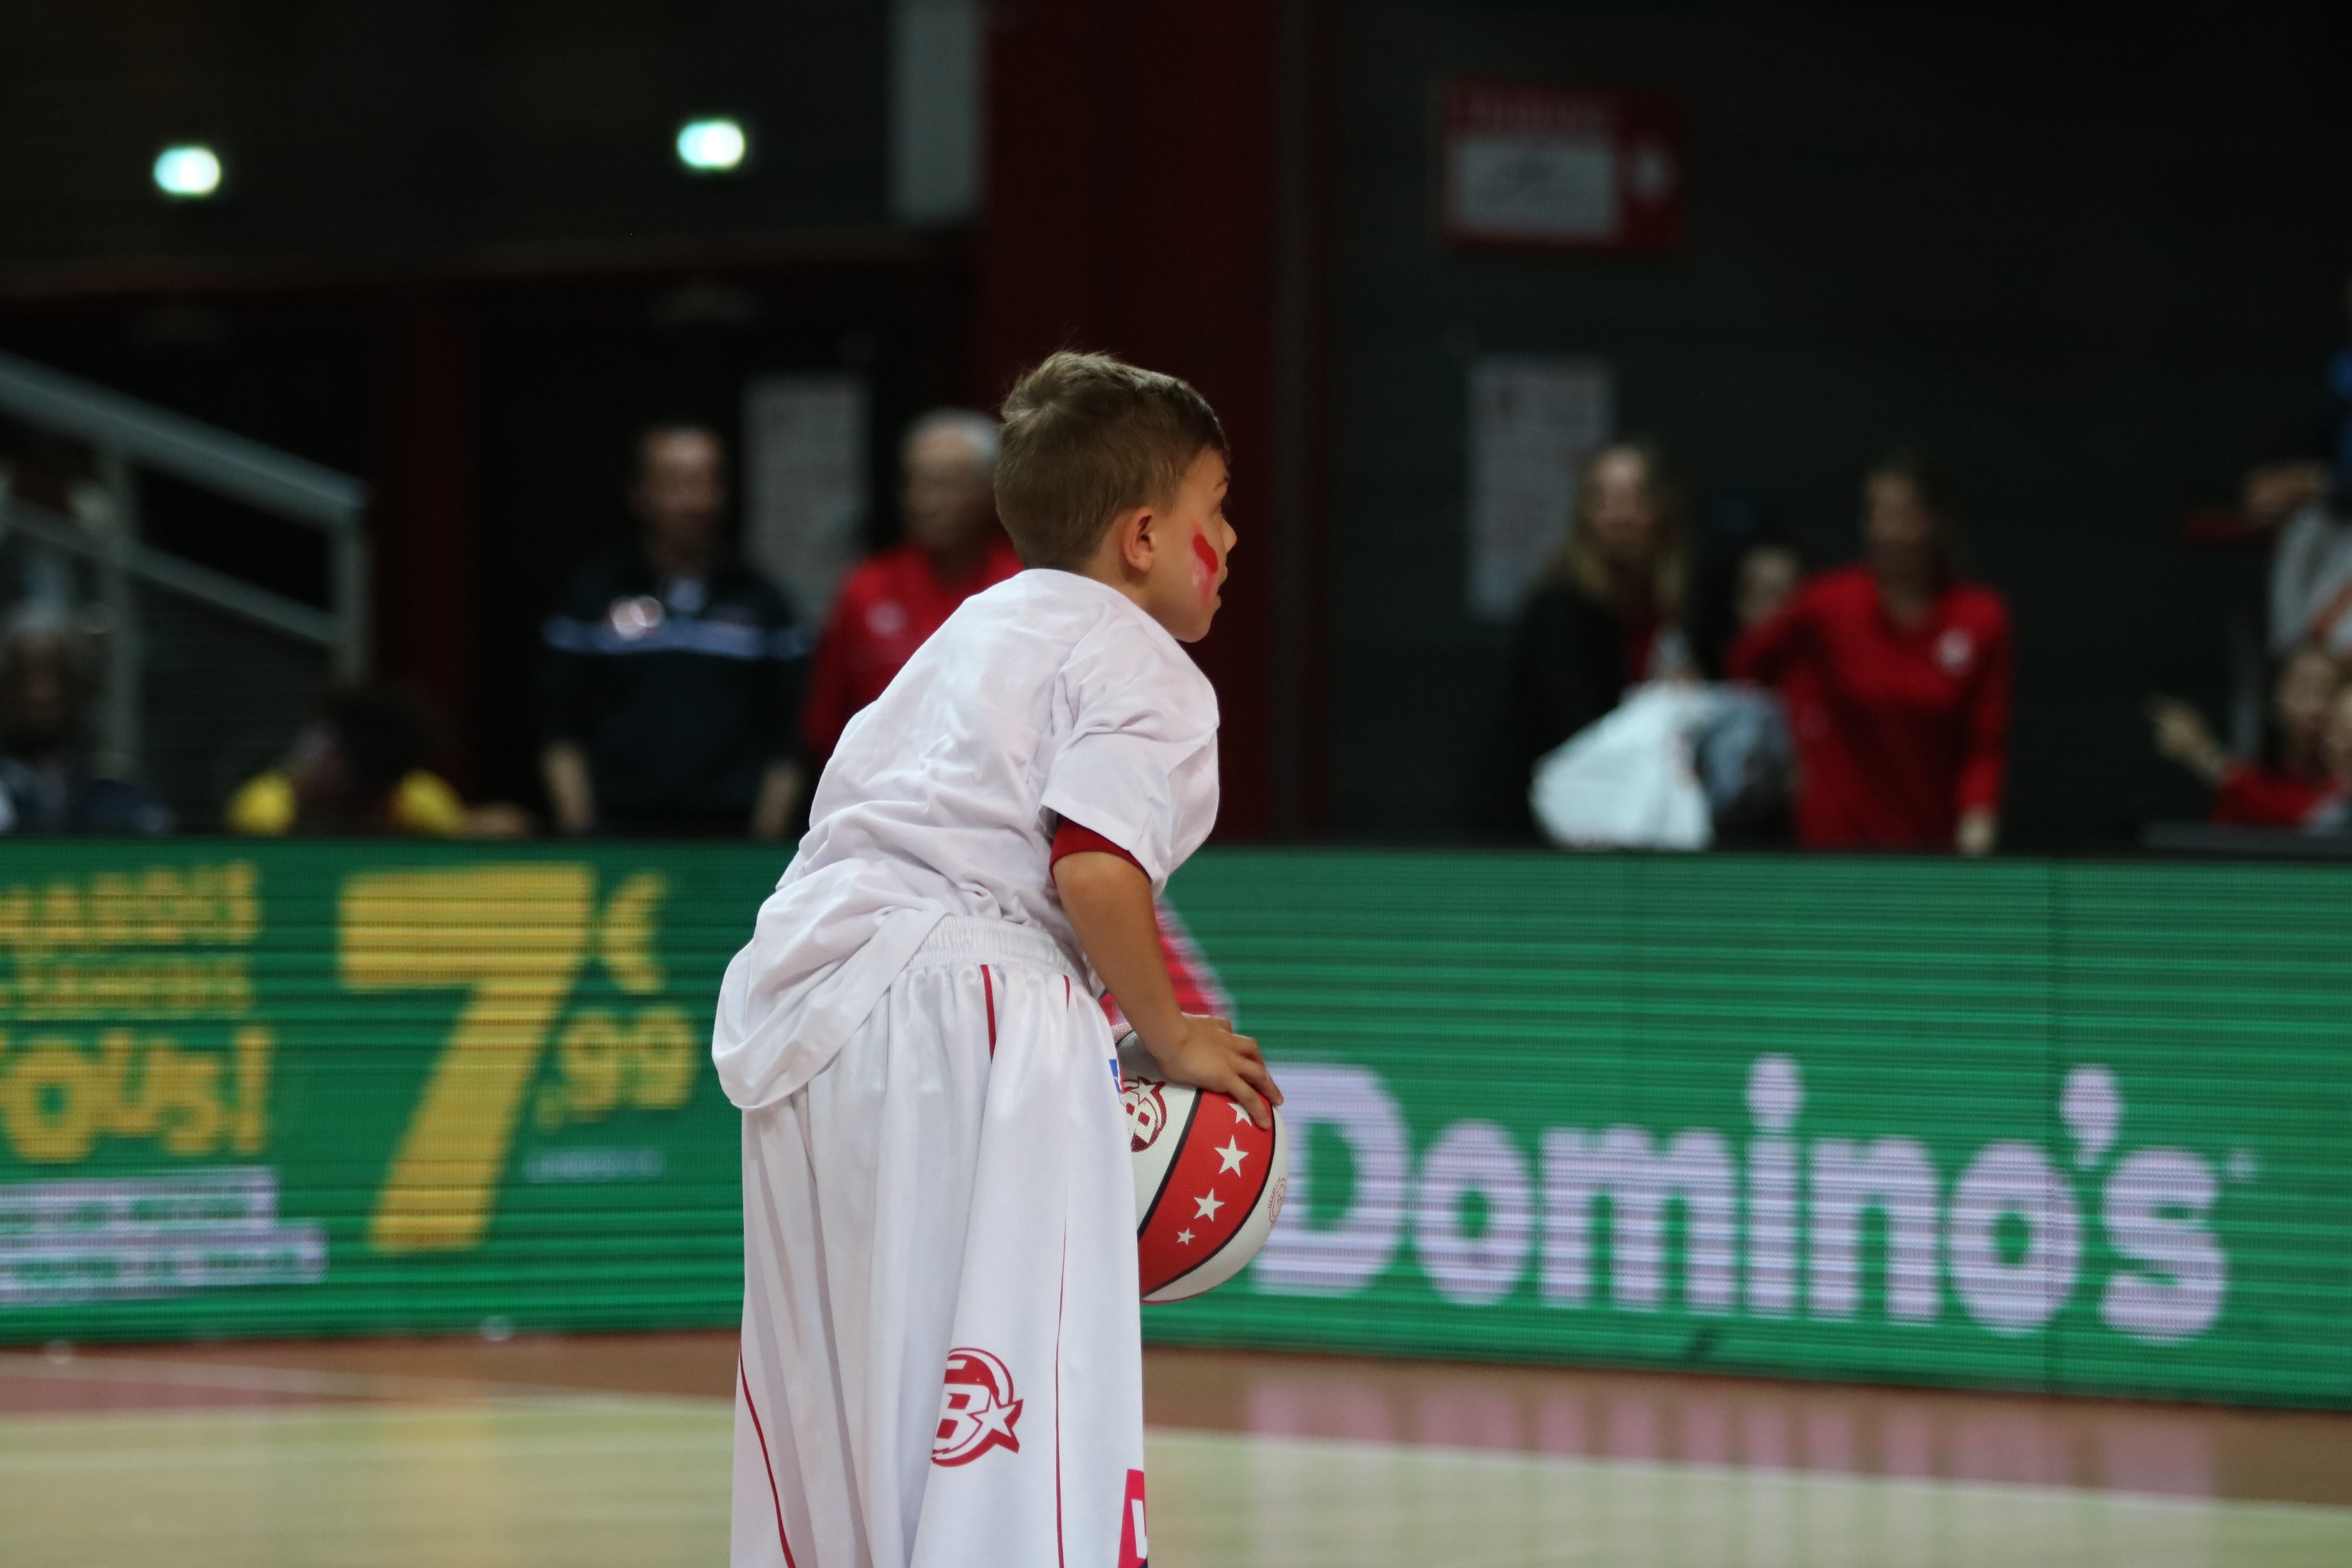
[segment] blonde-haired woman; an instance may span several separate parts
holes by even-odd
[[[1689,660],[1680,625],[1687,571],[1682,499],[1654,445],[1626,439],[1594,451],[1580,471],[1569,536],[1539,579],[1517,625],[1510,647],[1499,732],[1480,791],[1477,814],[1480,829],[1496,837],[1532,837],[1535,831],[1527,799],[1535,761],[1615,707],[1630,685],[1686,671]]]

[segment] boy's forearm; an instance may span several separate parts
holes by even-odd
[[[1234,1033],[1226,1021],[1182,1014],[1160,945],[1150,881],[1139,868],[1120,855],[1097,851],[1070,854],[1054,863],[1053,875],[1065,909],[1081,944],[1162,1074],[1170,1079],[1231,1096],[1256,1125],[1269,1130],[1282,1097],[1255,1041]]]
[[[1143,1042],[1156,1055],[1181,1031],[1181,1015],[1160,942],[1150,883],[1141,869],[1118,856],[1097,851],[1066,855],[1053,866],[1053,875],[1066,911],[1086,953]]]

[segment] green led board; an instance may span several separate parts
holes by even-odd
[[[1255,1268],[1223,1291],[1145,1314],[1153,1340],[2347,1405],[2352,1387],[2352,876],[2323,868],[1224,851],[1197,859],[1171,893],[1288,1088],[1297,1160],[1284,1223]],[[740,1281],[736,1124],[702,1054],[711,994],[778,862],[752,847],[43,846],[22,842],[0,862],[0,1338],[37,1339],[727,1324]]]
[[[486,853],[460,847],[210,843],[75,846],[23,841],[0,857],[0,1337],[26,1339],[457,1331],[497,1319],[529,1326],[626,1327],[729,1322],[740,1308],[738,1123],[708,1064],[709,1016],[719,976],[780,866],[773,850],[614,847]]]
[[[1402,1354],[1580,1361],[1759,1373],[2343,1405],[2352,1394],[2352,876],[2322,868],[1720,858],[1265,855],[1218,858],[1187,876],[1180,901],[1294,1094],[1294,1215],[1241,1289],[1147,1313],[1147,1331],[1166,1342],[1333,1346]]]

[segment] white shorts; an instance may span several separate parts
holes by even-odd
[[[1139,1310],[1129,1152],[1110,1037],[1101,1009],[1049,936],[1006,921],[944,919],[833,1063],[796,1094],[744,1116],[745,1306],[737,1403],[731,1562],[739,1568],[1136,1568],[1144,1559]]]

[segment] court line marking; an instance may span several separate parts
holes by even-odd
[[[353,1404],[368,1405],[377,1415],[438,1419],[452,1406],[589,1413],[596,1408],[709,1416],[732,1408],[730,1399],[382,1373],[352,1373],[138,1357],[78,1356],[58,1361],[40,1352],[0,1352],[0,1379],[172,1386],[289,1394],[339,1401],[335,1406],[309,1410],[278,1406],[152,1406],[12,1412],[0,1415],[0,1434],[31,1427],[57,1433],[68,1423],[119,1424],[131,1419],[179,1425],[242,1417],[283,1420],[353,1415]],[[2350,1506],[2089,1485],[2065,1485],[1691,1460],[1633,1459],[1478,1447],[1154,1426],[1146,1431],[1149,1441],[1187,1447],[1252,1443],[1340,1455],[1370,1452],[1463,1459],[1488,1465],[1538,1464],[1646,1475],[1699,1471],[1713,1476],[1780,1478],[1866,1487],[1922,1487],[1981,1491],[1989,1500],[2011,1496],[2124,1499],[2194,1510],[2216,1506],[2297,1510],[2332,1518],[2352,1513]]]
[[[539,1404],[589,1398],[645,1405],[729,1405],[729,1397],[644,1394],[559,1384],[536,1384],[388,1373],[352,1373],[272,1367],[252,1363],[196,1362],[117,1356],[53,1359],[43,1353],[0,1352],[0,1376],[25,1380],[158,1385],[386,1402]],[[100,1410],[59,1414],[106,1414]]]
[[[1212,1450],[1241,1444],[1286,1448],[1307,1457],[1339,1460],[1374,1457],[1405,1460],[1429,1460],[1496,1469],[1519,1468],[1604,1473],[1662,1479],[1696,1473],[1704,1478],[1854,1490],[1916,1490],[1992,1503],[2005,1499],[2092,1500],[2198,1515],[2215,1510],[2262,1510],[2352,1521],[2352,1506],[2123,1490],[2116,1489],[1742,1466],[1709,1461],[1658,1461],[1549,1454],[1457,1446],[1265,1434],[1226,1434],[1163,1427],[1147,1429],[1147,1444]]]
[[[1937,1497],[1991,1505],[2009,1500],[2105,1505],[2189,1518],[2249,1511],[2334,1523],[2352,1521],[2352,1508],[2271,1500],[2204,1498],[2038,1484],[1765,1468],[1715,1463],[1611,1459],[1436,1445],[1152,1428],[1146,1433],[1150,1447],[1204,1455],[1284,1453],[1340,1464],[1411,1463],[1490,1472],[1590,1473],[1669,1481],[1689,1476],[1772,1488]],[[155,1412],[100,1412],[0,1418],[0,1470],[18,1475],[160,1465],[186,1468],[298,1459],[305,1463],[380,1462],[380,1456],[327,1448],[294,1451],[248,1436],[253,1428],[429,1426],[464,1421],[466,1413],[435,1405],[373,1405],[320,1408],[173,1409]],[[730,1402],[574,1395],[517,1403],[497,1412],[505,1433],[458,1432],[433,1442],[436,1455],[458,1457],[478,1454],[580,1457],[695,1450],[719,1454],[732,1441]],[[166,1443],[61,1451],[53,1440],[69,1434],[100,1437],[126,1417],[142,1418],[175,1436],[215,1439],[196,1447]],[[679,1423],[662,1432],[515,1431],[513,1419],[642,1419],[660,1413]],[[41,1444],[37,1450],[9,1454],[6,1442],[19,1437]],[[247,1431],[230,1434],[218,1429],[230,1422]]]
[[[24,1416],[0,1419],[0,1476],[147,1468],[191,1468],[253,1464],[383,1462],[373,1448],[341,1447],[332,1438],[376,1432],[428,1446],[435,1458],[605,1456],[693,1452],[722,1458],[731,1447],[731,1412],[724,1401],[710,1401],[666,1409],[635,1401],[576,1398],[531,1406],[456,1408],[444,1405],[400,1405],[188,1409]],[[130,1444],[122,1442],[121,1428],[135,1424],[141,1430]],[[288,1438],[319,1446],[288,1447]]]

